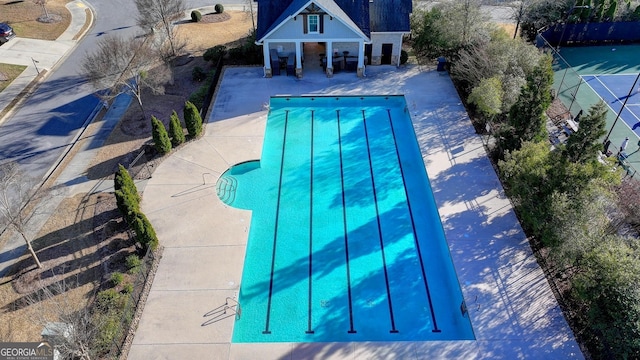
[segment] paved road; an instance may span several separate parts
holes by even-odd
[[[89,3],[95,14],[94,26],[87,34],[58,66],[12,116],[5,119],[0,129],[0,162],[17,161],[25,172],[37,179],[42,179],[64,153],[67,147],[81,131],[99,104],[98,98],[92,94],[96,91],[79,73],[80,64],[85,55],[96,49],[98,40],[106,36],[115,35],[126,38],[143,32],[135,23],[136,6],[132,0],[112,0],[108,1],[90,0]],[[206,0],[187,1],[187,8],[194,8],[210,5]],[[228,3],[221,0],[222,5]]]
[[[21,85],[1,92],[1,100],[5,106],[37,73],[30,59],[38,60],[41,67],[51,69],[46,79],[37,89],[13,114],[2,119],[0,126],[0,164],[11,161],[17,161],[25,172],[35,179],[43,179],[54,167],[93,116],[93,112],[100,107],[98,98],[93,95],[94,90],[79,73],[79,65],[86,54],[95,50],[97,41],[104,36],[117,35],[125,38],[141,33],[131,14],[138,14],[134,4],[131,0],[116,0],[105,2],[90,0],[96,16],[94,24],[82,41],[77,43],[71,38],[82,27],[82,23],[72,25],[58,41],[48,41],[19,38],[3,46],[2,53],[13,62],[28,66],[20,80]],[[84,177],[96,149],[108,135],[110,130],[119,120],[129,101],[127,97],[118,97],[105,116],[101,129],[88,146],[73,158],[58,178],[60,184],[79,186],[86,191],[94,185]],[[27,231],[29,237],[33,239],[66,194],[66,189],[60,189],[38,205],[39,210],[30,218]],[[0,250],[0,278],[11,268],[15,260],[25,252],[26,247],[20,236],[14,235]],[[212,5],[201,0],[188,2],[188,8],[199,8]],[[84,5],[73,2],[72,12],[84,12]],[[223,3],[226,8],[241,8],[243,6]],[[66,52],[66,56],[55,66],[56,61]]]

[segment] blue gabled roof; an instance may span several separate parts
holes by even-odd
[[[399,31],[410,32],[410,15],[412,12],[412,0],[373,0],[369,5],[370,20],[371,32],[397,32]]]
[[[258,0],[258,23],[256,39],[261,39],[279,24],[291,16],[293,16],[310,1],[308,0]],[[370,36],[369,13],[369,0],[319,0],[312,1],[330,11],[337,5],[366,36]]]

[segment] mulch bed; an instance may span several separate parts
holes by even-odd
[[[224,13],[215,13],[203,15],[200,22],[207,23],[216,23],[226,21],[230,19],[232,17],[229,13],[222,12]]]

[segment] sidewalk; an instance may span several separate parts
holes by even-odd
[[[0,47],[0,61],[3,63],[28,66],[23,73],[10,84],[4,91],[0,92],[0,113],[14,101],[18,100],[14,107],[19,106],[21,93],[37,78],[39,72],[53,70],[61,60],[65,58],[73,48],[78,41],[73,38],[81,38],[84,34],[80,33],[87,20],[85,9],[89,8],[80,0],[75,0],[65,5],[71,14],[71,22],[67,30],[54,41],[31,39],[17,37]],[[27,227],[27,237],[32,238],[36,235],[63,199],[80,189],[66,188],[56,186],[48,198],[37,206],[38,211],[32,216]],[[15,235],[5,243],[0,251],[0,278],[9,271],[16,260],[24,253],[26,246],[20,236]],[[80,165],[68,166],[68,168],[59,178],[70,171],[76,171]],[[87,161],[82,157],[78,157],[78,161],[74,158],[72,164]],[[11,114],[11,110],[0,120],[0,124]],[[111,113],[119,119],[122,114]],[[110,114],[106,114],[105,121]],[[92,21],[93,16],[88,20]]]
[[[37,205],[38,210],[29,221],[26,234],[29,239],[35,237],[61,202],[68,197],[80,193],[90,193],[109,190],[114,184],[106,183],[101,180],[89,180],[85,175],[87,169],[95,155],[127,109],[131,101],[131,95],[120,95],[112,103],[105,115],[99,129],[93,134],[79,133],[71,146],[78,146],[72,160],[64,166],[64,170],[61,172],[46,199]],[[0,92],[0,113],[8,106],[35,80],[39,72],[52,70],[71,52],[78,40],[85,34],[81,33],[87,19],[85,9],[89,8],[80,0],[75,0],[66,5],[72,16],[71,22],[67,30],[54,41],[21,38],[18,37],[0,47],[0,57],[2,63],[14,64],[27,66],[23,73],[10,84],[4,91]],[[0,247],[0,277],[4,276],[11,268],[15,262],[27,249],[21,236],[15,235]],[[84,126],[90,124],[101,109],[97,107]],[[214,5],[197,9],[203,12],[214,12]],[[224,5],[228,9],[243,10],[243,5]],[[144,190],[147,180],[136,183],[140,191]],[[49,170],[48,175],[56,170],[57,163]],[[189,17],[190,10],[185,12],[185,18]],[[10,115],[10,110],[0,121]],[[93,22],[93,15],[89,20]],[[14,108],[19,106],[19,101]]]
[[[66,31],[53,41],[17,37],[1,46],[0,47],[0,63],[28,66],[4,91],[0,92],[0,113],[9,106],[37,77],[39,73],[44,71],[51,72],[62,59],[64,59],[77,42],[74,38],[81,38],[84,34],[80,33],[87,20],[85,9],[89,8],[80,0],[76,0],[65,4],[71,15],[71,22]],[[93,22],[93,15],[88,20]],[[0,124],[4,121],[0,117]]]

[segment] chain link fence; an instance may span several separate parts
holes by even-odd
[[[132,281],[133,290],[127,294],[128,298],[120,319],[119,330],[117,334],[113,337],[112,344],[107,352],[98,358],[103,359],[126,359],[129,348],[133,340],[138,323],[144,307],[144,303],[152,282],[157,263],[161,256],[162,248],[154,250],[148,249],[136,270],[136,274]],[[134,234],[130,231],[128,237],[133,238]]]
[[[578,121],[583,114],[587,114],[590,108],[602,99],[562,56],[556,47],[552,46],[548,40],[542,35],[538,34],[536,41],[536,45],[553,56],[553,68],[554,74],[553,97],[558,99],[563,103],[566,108],[566,112],[557,116],[553,119],[554,123],[559,123],[569,119]],[[624,177],[640,177],[638,170],[630,162],[621,157],[618,162],[625,172]],[[606,115],[607,128],[611,129],[616,120],[618,114],[610,108]]]

